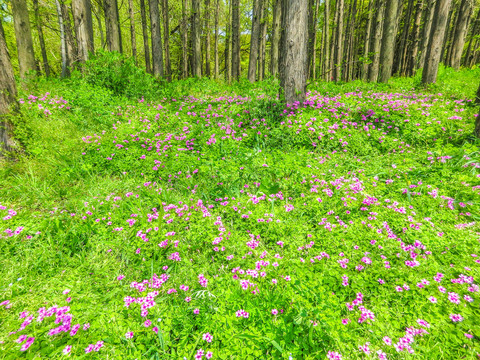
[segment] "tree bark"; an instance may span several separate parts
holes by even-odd
[[[11,124],[5,115],[9,113],[12,107],[16,108],[18,105],[16,100],[17,92],[13,70],[7,46],[3,28],[3,19],[0,19],[0,156],[2,156],[4,151],[11,151],[13,143],[13,141],[10,136],[11,132]]]
[[[232,0],[232,76],[235,80],[239,81],[241,73],[240,65],[240,25],[239,4],[239,0]]]
[[[162,39],[160,27],[160,23],[159,8],[158,0],[149,0],[149,5],[151,25],[152,56],[153,74],[155,77],[160,78],[164,76],[163,52]]]
[[[171,62],[170,58],[171,56],[170,52],[169,29],[169,5],[168,0],[162,0],[161,5],[162,3],[162,9],[164,30],[163,35],[164,35],[165,57],[165,75],[169,83],[172,79],[171,68]]]
[[[323,35],[322,33],[323,41],[323,55],[322,70],[322,74],[323,80],[328,81],[330,76],[326,73],[329,71],[330,63],[330,39],[329,34],[330,4],[330,0],[325,0],[324,5],[324,14]]]
[[[211,42],[210,35],[211,31],[210,24],[210,10],[211,12],[210,4],[210,0],[205,0],[205,11],[204,9],[205,15],[205,75],[210,78],[211,74],[211,66],[210,62],[211,58]]]
[[[74,26],[76,33],[76,37],[77,43],[78,53],[77,57],[79,61],[84,62],[88,60],[89,52],[94,52],[93,33],[93,29],[90,0],[72,0],[72,11],[74,22]]]
[[[452,44],[454,29],[459,13],[459,6],[453,2],[450,10],[444,40],[442,51],[441,62],[443,62],[445,66],[450,66],[450,59]]]
[[[253,0],[253,8],[252,25],[250,47],[249,61],[248,74],[248,79],[251,83],[255,82],[256,78],[257,61],[258,57],[259,44],[258,40],[260,36],[260,21],[261,9],[263,5],[263,0]]]
[[[386,83],[391,76],[394,56],[395,44],[395,39],[397,24],[398,0],[387,0],[385,12],[385,24],[383,30],[382,42],[380,56],[380,62],[382,65],[379,81]]]
[[[480,138],[480,107],[475,121],[475,128],[474,133],[477,138]],[[479,87],[476,94],[476,99],[475,103],[478,105],[480,105],[480,85]]]
[[[425,64],[426,54],[430,38],[431,27],[432,25],[435,8],[435,4],[434,0],[427,0],[428,11],[426,11],[425,15],[425,19],[423,28],[423,32],[420,49],[420,56],[418,60],[418,64],[417,68],[424,68]]]
[[[422,84],[435,83],[437,78],[438,67],[440,60],[442,48],[442,43],[445,35],[445,31],[447,23],[447,19],[451,0],[437,0],[435,6],[435,11],[432,23],[432,27],[429,38],[429,43],[426,54],[425,65],[422,74]]]
[[[215,30],[214,45],[214,78],[217,79],[219,78],[219,51],[218,47],[219,33],[219,28],[218,30],[219,22],[219,6],[220,0],[216,0],[215,13],[215,27],[214,32]]]
[[[412,40],[409,47],[408,54],[406,62],[404,75],[410,76],[414,75],[416,69],[419,43],[420,39],[420,30],[421,22],[423,11],[423,0],[418,0],[415,15],[414,25],[413,29]]]
[[[144,47],[144,51],[146,70],[147,73],[151,73],[150,52],[148,35],[147,24],[146,10],[145,5],[145,0],[140,0],[140,5],[142,24],[143,43]]]
[[[136,41],[135,22],[134,15],[133,0],[128,0],[129,8],[130,28],[131,41],[132,55],[135,65],[137,65],[137,54]]]
[[[107,46],[109,51],[114,51],[121,52],[121,38],[119,24],[118,20],[119,16],[118,13],[117,0],[104,0],[104,8],[105,18],[106,34]]]
[[[225,48],[224,62],[225,68],[225,79],[230,86],[232,77],[232,65],[231,61],[232,55],[231,27],[232,19],[232,0],[227,0],[227,7],[228,9],[226,29]]]
[[[193,75],[200,78],[202,75],[202,65],[201,40],[200,17],[200,0],[192,0],[192,14],[193,18],[192,25],[192,36],[193,58]]]
[[[309,42],[311,37],[311,41],[309,44],[309,57],[308,61],[309,67],[307,75],[313,79],[317,78],[316,77],[316,53],[317,31],[317,21],[319,6],[319,0],[314,0],[313,16],[312,19],[311,29],[312,35],[309,34]]]
[[[414,5],[414,0],[409,0],[406,13],[404,18],[404,22],[402,32],[400,39],[398,55],[395,57],[396,59],[393,72],[399,74],[404,74],[405,72],[408,44],[407,42],[410,34],[410,28]]]
[[[67,68],[70,69],[73,64],[78,60],[78,52],[73,32],[72,27],[72,23],[70,19],[69,9],[63,1],[64,0],[60,0],[63,19],[63,23],[64,27],[66,43],[67,59]]]
[[[472,13],[473,8],[471,0],[462,0],[459,16],[458,16],[453,39],[451,55],[451,65],[454,69],[458,70],[460,66],[463,51],[467,32],[467,27],[468,21]]]
[[[20,75],[24,79],[29,71],[34,71],[33,72],[37,71],[37,68],[34,55],[34,51],[32,38],[28,12],[26,0],[11,0],[12,9],[15,33],[17,46]]]
[[[268,18],[267,13],[268,1],[264,1],[261,11],[260,18],[260,36],[258,40],[259,46],[258,44],[259,50],[257,65],[258,69],[258,73],[257,77],[259,81],[262,81],[265,75],[265,60],[266,46],[267,26],[267,22]]]
[[[63,78],[69,75],[68,62],[68,57],[66,44],[66,40],[64,24],[63,17],[62,8],[60,3],[59,0],[55,0],[59,27],[61,43],[61,77]]]
[[[373,39],[373,43],[371,47],[374,54],[372,62],[369,71],[369,81],[374,82],[378,80],[379,73],[380,59],[380,53],[382,44],[381,39],[382,39],[383,25],[384,21],[383,16],[385,9],[385,4],[384,0],[378,0],[377,5],[377,9],[375,27],[375,33]]]
[[[284,90],[285,100],[287,104],[293,104],[297,101],[301,103],[305,100],[306,92],[306,85],[308,65],[308,7],[306,1],[286,0],[286,9],[285,48],[284,65],[285,69],[284,76]]]
[[[278,74],[279,49],[280,44],[281,32],[281,13],[282,9],[281,2],[283,0],[275,0],[273,11],[272,36],[271,44],[270,63],[270,74],[275,78]]]
[[[364,82],[368,79],[368,69],[369,65],[367,61],[370,57],[369,50],[370,52],[370,40],[373,24],[373,17],[374,13],[373,10],[374,0],[369,0],[368,17],[365,37],[364,40],[364,51],[363,56],[364,62],[362,66],[361,73],[361,77]]]
[[[337,14],[338,14],[337,18],[335,36],[334,60],[333,81],[338,82],[341,78],[341,73],[343,58],[343,27],[344,5],[344,0],[337,0]]]
[[[41,51],[43,63],[43,67],[46,77],[50,77],[50,69],[48,61],[43,32],[42,23],[39,11],[39,7],[38,0],[33,0],[33,4],[35,16],[35,20]]]
[[[182,0],[182,21],[181,26],[182,48],[182,78],[184,79],[188,78],[188,42],[187,19],[187,14],[188,4],[187,0]]]
[[[468,66],[470,65],[471,55],[472,44],[478,28],[480,24],[480,9],[478,9],[477,14],[474,20],[473,19],[472,30],[470,36],[469,44],[468,44],[465,56],[463,60],[463,66]]]

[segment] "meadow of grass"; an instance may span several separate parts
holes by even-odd
[[[396,79],[385,85],[356,82],[344,84],[310,83],[307,102],[284,108],[277,96],[278,86],[274,79],[255,84],[243,82],[229,86],[209,80],[189,80],[159,85],[148,77],[121,83],[126,74],[99,73],[107,68],[100,57],[83,78],[77,74],[68,80],[40,79],[24,85],[19,113],[13,117],[19,150],[14,161],[0,164],[0,359],[55,359],[64,357],[110,359],[415,359],[477,359],[480,352],[480,225],[480,152],[472,131],[478,109],[472,102],[480,74],[480,69],[456,71],[441,68],[438,84],[426,89],[419,88],[419,77]]]

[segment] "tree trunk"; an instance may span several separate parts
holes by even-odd
[[[214,45],[214,78],[217,80],[219,77],[219,54],[218,50],[219,30],[218,28],[219,24],[219,6],[220,0],[216,0],[215,15],[215,27],[214,32],[215,30]]]
[[[356,15],[357,9],[357,0],[352,0],[349,13],[349,18],[347,22],[346,30],[347,30],[346,36],[344,42],[346,45],[346,49],[344,57],[344,63],[342,73],[342,79],[349,82],[350,78],[351,69],[353,61],[353,46],[354,46],[353,42],[355,26]]]
[[[452,46],[453,36],[455,26],[459,13],[459,7],[452,3],[452,8],[449,15],[449,19],[447,23],[446,32],[444,40],[444,43],[442,51],[441,62],[443,58],[444,66],[450,66],[450,59]]]
[[[313,56],[313,48],[314,30],[314,26],[316,19],[316,15],[314,10],[315,8],[315,0],[306,0],[304,1],[308,1],[308,33],[307,56],[307,77],[310,76],[312,64]]]
[[[63,19],[63,23],[64,27],[66,41],[67,61],[67,66],[69,70],[73,64],[78,60],[78,53],[76,44],[72,29],[72,24],[70,18],[69,9],[63,1],[64,0],[60,0]]]
[[[413,76],[416,70],[418,52],[420,33],[420,29],[423,10],[423,0],[418,0],[417,3],[412,38],[410,45],[406,62],[405,71],[403,75]]]
[[[20,75],[24,79],[29,71],[37,71],[37,69],[34,54],[33,44],[29,19],[29,17],[26,0],[11,0],[12,9],[15,33],[17,46]]]
[[[382,42],[380,56],[380,62],[382,65],[380,76],[378,81],[386,83],[391,76],[394,56],[395,44],[395,39],[397,23],[398,0],[387,0],[385,12],[385,23],[383,31]]]
[[[323,80],[328,81],[329,77],[328,73],[330,65],[330,42],[329,31],[330,7],[330,3],[329,5],[330,0],[325,0],[324,5],[324,14],[323,35],[322,33],[323,41],[323,55],[322,76]]]
[[[11,125],[10,123],[5,115],[8,114],[12,107],[17,107],[16,96],[17,98],[17,93],[16,84],[4,33],[3,26],[3,19],[0,19],[0,156],[2,156],[4,151],[10,151],[13,144],[11,137],[10,139],[11,129]]]
[[[258,40],[260,36],[260,25],[261,11],[263,4],[263,0],[253,0],[253,6],[252,25],[250,47],[249,61],[248,74],[248,79],[251,83],[255,82],[256,78],[257,61],[258,57],[259,44]]]
[[[405,74],[405,69],[407,53],[408,44],[407,42],[410,34],[409,34],[414,5],[414,0],[409,0],[408,3],[407,9],[404,20],[403,28],[400,40],[399,47],[398,55],[395,57],[396,59],[393,72],[399,74]]]
[[[258,64],[258,80],[261,81],[264,79],[265,73],[265,60],[266,46],[267,26],[267,22],[268,18],[267,13],[268,1],[264,1],[261,11],[260,22],[260,37],[258,41],[259,43],[259,52],[257,64]]]
[[[447,23],[447,19],[451,0],[437,0],[435,6],[435,11],[432,23],[432,27],[429,38],[429,44],[427,48],[424,68],[422,74],[422,83],[424,84],[436,82],[438,67],[440,60],[442,48],[442,43],[445,35],[445,31]]]
[[[241,73],[240,64],[240,25],[239,4],[239,0],[232,0],[232,76],[235,80],[239,81]]]
[[[377,5],[377,9],[375,25],[375,32],[374,36],[372,40],[373,42],[371,47],[374,54],[372,62],[369,71],[369,81],[374,82],[378,81],[380,61],[381,42],[383,29],[383,22],[384,24],[383,16],[385,9],[385,4],[384,0],[378,0]]]
[[[305,100],[308,63],[308,7],[306,1],[286,0],[285,35],[285,55],[283,58],[285,71],[284,72],[284,90],[285,100],[287,104],[292,104],[297,101],[301,103]]]
[[[465,56],[463,60],[463,66],[468,66],[470,65],[471,55],[472,44],[478,28],[480,25],[480,9],[478,9],[477,14],[474,20],[473,19],[472,30],[470,36],[469,44],[468,44]]]
[[[374,0],[369,0],[368,17],[365,37],[364,40],[364,51],[363,56],[364,62],[362,66],[361,73],[361,77],[364,82],[368,79],[368,66],[369,68],[368,60],[366,60],[370,58],[369,50],[370,52],[370,40],[373,24],[373,17],[374,13],[373,10]]]
[[[344,0],[337,0],[337,13],[338,15],[336,24],[334,56],[334,62],[333,81],[338,82],[341,78],[341,72],[343,57],[343,27],[344,5]]]
[[[451,57],[451,65],[454,69],[458,70],[460,66],[463,51],[467,32],[467,27],[468,21],[472,13],[473,8],[471,0],[462,0],[462,2],[459,15],[457,19],[454,35],[452,44]]]
[[[200,17],[200,0],[192,0],[192,15],[193,19],[192,24],[192,36],[193,58],[193,76],[200,78],[202,75],[202,64],[201,57],[202,59],[201,46],[201,40]]]
[[[151,25],[152,56],[153,70],[153,75],[158,78],[164,77],[163,51],[162,39],[160,27],[160,23],[159,8],[158,0],[149,0],[149,5]]]
[[[184,79],[188,78],[188,42],[187,19],[187,14],[188,4],[187,0],[182,0],[182,21],[181,26],[182,48],[182,78]]]
[[[38,0],[33,0],[33,4],[35,16],[35,20],[41,51],[43,63],[43,67],[46,77],[50,77],[50,68],[48,62],[47,54],[45,46],[44,36],[43,32],[42,23],[39,11],[39,7]]]
[[[309,43],[310,48],[309,49],[309,54],[311,54],[311,58],[310,58],[308,63],[310,67],[307,74],[313,79],[317,78],[316,77],[316,53],[317,31],[317,21],[319,6],[319,0],[315,0],[314,3],[313,18],[313,22],[311,32],[312,30],[312,36],[311,43]],[[310,38],[310,33],[309,36]]]
[[[275,78],[278,74],[279,49],[280,44],[281,32],[281,13],[282,9],[281,2],[283,0],[275,0],[273,11],[272,36],[271,44],[270,65],[270,74]]]
[[[62,9],[61,5],[59,1],[60,0],[55,0],[58,19],[59,25],[61,44],[61,77],[63,78],[69,75],[68,62],[68,57],[66,45],[66,39],[64,25]]]
[[[169,7],[168,0],[162,0],[162,11],[163,17],[164,31],[163,36],[164,34],[165,57],[165,75],[169,83],[172,79],[171,68],[170,54],[169,27]]]
[[[131,41],[132,52],[132,56],[134,60],[135,65],[137,65],[137,54],[136,41],[135,22],[134,15],[133,0],[128,0],[129,6],[130,29]]]
[[[232,65],[231,61],[232,55],[231,29],[232,9],[232,0],[227,0],[227,5],[228,11],[226,28],[225,49],[224,63],[225,65],[225,79],[230,86],[232,77]]]
[[[119,18],[118,12],[117,1],[115,0],[104,0],[104,7],[107,45],[109,51],[114,51],[121,52],[121,35],[120,35],[118,18]]]
[[[98,30],[100,34],[101,44],[101,48],[104,49],[105,49],[106,46],[105,37],[103,30],[101,16],[99,13],[103,11],[103,4],[101,4],[101,0],[99,5],[98,3],[99,8],[97,10],[95,6],[91,6],[91,10],[97,21],[98,26]]]
[[[149,43],[147,25],[147,21],[145,4],[145,0],[140,0],[140,8],[141,12],[143,41],[144,49],[145,60],[146,70],[147,74],[152,72],[151,68]]]
[[[210,64],[211,56],[211,42],[210,35],[211,31],[210,24],[210,10],[211,12],[210,4],[210,0],[205,0],[205,55],[205,74],[209,79],[211,76],[211,68]]]
[[[478,113],[475,122],[475,128],[474,132],[476,137],[479,138],[480,138],[480,110],[479,108]],[[479,87],[476,94],[476,101],[475,101],[477,105],[480,105],[480,85]]]
[[[91,12],[91,5],[89,0],[72,0],[72,10],[74,22],[74,27],[76,32],[76,36],[78,51],[78,60],[82,62],[87,61],[89,56],[89,52],[94,52],[93,33],[93,28]]]

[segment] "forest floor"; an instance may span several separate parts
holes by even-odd
[[[104,359],[348,359],[381,358],[477,359],[480,352],[480,152],[472,131],[477,110],[472,101],[480,76],[480,69],[459,72],[442,68],[437,85],[421,90],[418,77],[393,80],[387,85],[356,82],[345,84],[311,83],[306,102],[284,109],[277,100],[278,85],[270,80],[252,85],[244,82],[229,87],[209,80],[178,81],[170,85],[162,98],[128,98],[83,80],[40,80],[24,85],[19,116],[15,116],[16,136],[23,149],[16,161],[0,164],[0,359],[81,357]]]

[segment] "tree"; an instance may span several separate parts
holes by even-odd
[[[219,75],[219,52],[218,48],[219,34],[219,8],[220,0],[216,0],[215,13],[215,29],[214,50],[214,75],[215,79],[218,79]]]
[[[134,15],[133,0],[128,0],[129,8],[130,28],[131,42],[132,52],[132,56],[136,66],[137,64],[137,56],[136,39],[135,24]]]
[[[72,0],[72,9],[74,21],[78,51],[78,60],[82,62],[88,60],[88,56],[89,52],[93,53],[94,49],[93,29],[90,0]]]
[[[205,31],[204,29],[205,37],[205,75],[208,77],[212,76],[211,75],[211,69],[210,65],[211,53],[210,55],[211,50],[210,33],[211,32],[210,27],[210,0],[205,0],[205,6],[204,10],[205,18]]]
[[[423,33],[420,48],[420,56],[418,60],[418,64],[417,68],[424,68],[427,50],[430,38],[430,34],[433,20],[433,16],[435,11],[435,3],[431,0],[427,1],[428,9],[425,13],[425,19],[423,29]]]
[[[375,25],[375,31],[372,40],[371,48],[373,53],[373,57],[372,62],[369,69],[369,74],[368,78],[370,82],[375,82],[378,80],[379,69],[380,63],[380,55],[382,34],[384,21],[383,16],[385,8],[385,0],[376,0],[376,9],[377,9]]]
[[[4,33],[3,26],[3,19],[0,19],[0,157],[3,151],[11,151],[12,139],[10,138],[11,126],[5,115],[8,114],[12,106],[15,107],[17,106],[16,98],[17,94],[16,84]]]
[[[480,107],[475,122],[475,128],[474,132],[476,136],[476,137],[480,138]],[[480,106],[480,85],[479,87],[476,94],[476,104]]]
[[[171,81],[171,72],[170,51],[169,28],[169,5],[168,0],[162,0],[162,7],[164,30],[163,34],[164,34],[165,57],[165,67],[166,77],[168,81]]]
[[[33,0],[34,11],[35,15],[35,20],[41,51],[43,63],[44,72],[47,77],[50,76],[50,67],[48,61],[43,31],[41,18],[39,8],[38,0]]]
[[[182,48],[182,76],[185,80],[188,76],[188,42],[187,19],[187,10],[188,4],[187,0],[182,0],[182,21],[181,26]]]
[[[150,55],[147,26],[147,21],[145,5],[145,0],[140,0],[140,4],[142,29],[144,48],[145,61],[146,67],[146,72],[151,74]]]
[[[444,38],[450,4],[451,0],[437,0],[435,7],[434,18],[433,16],[432,26],[429,38],[429,42],[426,53],[425,65],[422,74],[422,83],[424,84],[436,82],[437,75],[442,49],[442,43]]]
[[[397,23],[398,0],[387,0],[385,11],[385,22],[383,30],[382,42],[380,56],[380,62],[382,65],[380,76],[378,81],[386,83],[391,76],[394,57],[395,43],[395,39]]]
[[[232,31],[232,76],[237,82],[240,78],[241,73],[240,64],[240,25],[239,4],[239,0],[232,0],[232,27],[231,25]]]
[[[462,0],[457,19],[455,26],[455,29],[453,37],[450,60],[450,64],[453,68],[457,70],[459,69],[467,32],[467,27],[468,21],[472,13],[473,8],[473,4],[472,0]]]
[[[20,75],[23,79],[29,71],[37,71],[36,63],[35,61],[33,44],[29,19],[29,17],[26,0],[13,0],[11,1],[17,47]]]
[[[306,93],[306,85],[308,65],[308,6],[306,1],[288,0],[284,0],[286,5],[284,9],[285,13],[285,22],[284,49],[285,53],[283,57],[284,77],[282,81],[286,104],[292,104],[296,101],[304,102]]]
[[[58,20],[59,24],[61,44],[61,78],[67,77],[69,73],[68,64],[68,57],[66,41],[65,28],[64,24],[63,17],[62,7],[59,0],[55,0]]]
[[[149,5],[151,25],[152,56],[153,70],[153,75],[158,78],[164,76],[163,54],[162,39],[161,35],[160,24],[159,7],[158,0],[149,0]]]
[[[324,17],[323,40],[323,79],[327,82],[329,78],[328,73],[330,65],[330,49],[329,42],[330,44],[329,35],[329,29],[330,9],[329,4],[330,0],[325,0],[324,5]]]
[[[335,31],[334,61],[333,78],[335,82],[339,81],[341,76],[341,70],[343,58],[343,28],[344,6],[344,0],[337,0],[336,9],[336,14],[337,20],[335,23],[336,28]]]
[[[260,36],[260,15],[263,4],[263,0],[253,0],[253,6],[252,25],[250,47],[249,61],[248,74],[248,78],[250,82],[254,83],[256,79],[256,75],[257,63],[259,46],[258,40]]]
[[[193,16],[192,25],[192,37],[193,69],[193,75],[196,77],[202,77],[202,65],[201,40],[200,17],[200,0],[192,0],[192,18]]]
[[[118,9],[117,0],[104,0],[104,8],[105,18],[106,34],[107,44],[109,51],[113,51],[122,52],[121,34],[120,30]]]
[[[279,52],[280,41],[281,35],[281,17],[282,17],[281,13],[282,9],[281,2],[283,0],[275,0],[273,12],[272,34],[271,49],[270,72],[272,76],[277,76],[278,72]]]

